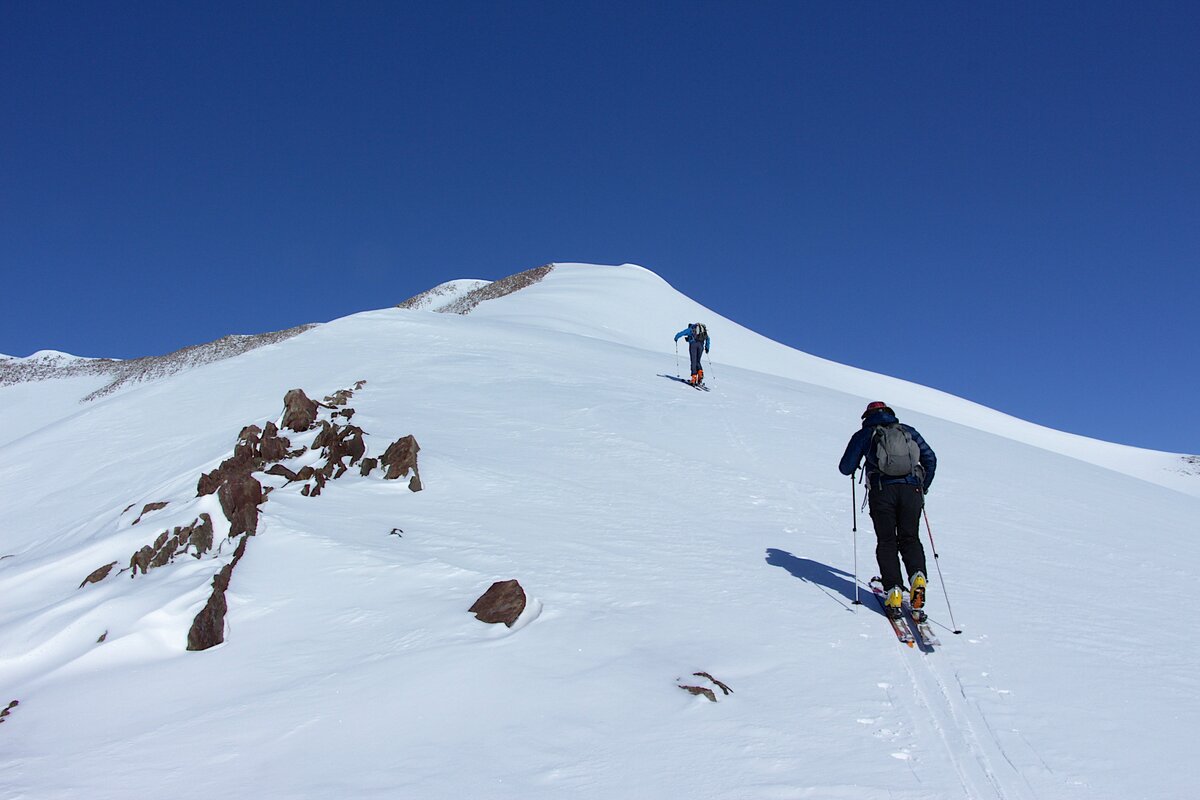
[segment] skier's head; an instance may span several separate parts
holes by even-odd
[[[862,420],[875,413],[882,411],[895,417],[895,413],[886,403],[879,401],[875,401],[868,404],[862,415]]]

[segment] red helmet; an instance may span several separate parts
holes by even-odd
[[[868,404],[862,415],[863,419],[877,411],[884,411],[894,416],[894,412],[886,403],[879,401],[875,401]]]

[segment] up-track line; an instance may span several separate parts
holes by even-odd
[[[911,681],[918,706],[923,707],[943,746],[945,756],[955,769],[965,797],[974,800],[993,798],[1000,800],[1038,800],[1032,788],[997,740],[978,706],[969,699],[961,682],[955,673],[955,691],[951,689],[938,673],[942,670],[952,668],[937,657],[914,658],[911,652],[900,650],[900,654]]]

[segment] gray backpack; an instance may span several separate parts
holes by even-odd
[[[891,477],[905,477],[914,475],[923,480],[924,470],[920,463],[920,448],[907,430],[897,423],[877,426],[873,435],[874,451],[879,470],[883,475]]]

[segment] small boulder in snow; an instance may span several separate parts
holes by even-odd
[[[411,471],[413,476],[409,484],[410,491],[421,491],[422,487],[417,468],[417,453],[421,449],[412,435],[408,435],[391,444],[382,456],[381,462],[387,468],[383,478],[393,480],[406,476]]]
[[[502,623],[511,628],[526,607],[526,594],[516,578],[511,580],[495,582],[469,609],[479,620],[489,623]]]

